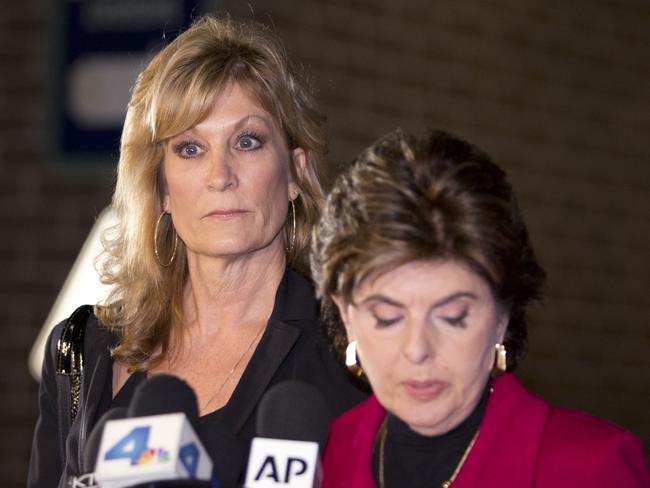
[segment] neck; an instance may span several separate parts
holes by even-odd
[[[286,264],[284,250],[278,245],[241,256],[207,257],[188,252],[188,263],[189,277],[184,296],[184,314],[189,333],[204,338],[212,337],[216,334],[227,334],[230,330],[250,326],[256,326],[267,321],[272,312],[277,288],[283,276]]]

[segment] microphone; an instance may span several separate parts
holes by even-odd
[[[83,474],[79,476],[72,477],[70,484],[71,488],[97,488],[94,471],[104,427],[109,420],[121,419],[126,417],[127,411],[126,407],[116,407],[109,410],[102,415],[89,436],[86,445],[80,467]]]
[[[320,486],[322,479],[320,455],[327,438],[331,415],[322,395],[315,387],[299,381],[285,381],[274,386],[266,393],[259,405],[257,419],[257,437],[253,439],[247,470],[245,488],[268,488],[281,486],[287,488],[311,488]]]
[[[115,407],[104,413],[95,426],[87,440],[83,458],[82,471],[88,473],[94,472],[100,445],[101,439],[106,423],[111,420],[123,419],[127,417],[127,407]]]
[[[107,420],[101,436],[95,471],[95,479],[101,488],[161,488],[165,486],[186,487],[219,487],[219,482],[213,474],[212,463],[194,427],[198,422],[198,408],[195,394],[185,382],[173,376],[157,375],[140,384],[137,388],[127,410],[127,418],[116,420]]]
[[[213,468],[215,473],[219,473],[219,481],[222,488],[241,487],[240,475],[242,474],[245,454],[242,443],[235,435],[234,433],[221,423],[210,422],[200,423],[197,432],[205,448],[213,462]]]
[[[149,377],[137,387],[130,402],[127,413],[128,417],[139,417],[152,416],[177,412],[181,412],[185,414],[195,430],[198,423],[198,405],[195,393],[187,383],[176,376],[162,374]]]

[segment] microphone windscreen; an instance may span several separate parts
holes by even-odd
[[[322,451],[327,438],[331,416],[329,409],[320,391],[315,387],[306,383],[297,381],[285,381],[276,385],[269,389],[260,402],[257,415],[257,437],[315,442],[319,444],[320,453]]]
[[[213,463],[214,472],[218,474],[219,481],[222,488],[229,488],[237,486],[244,467],[245,452],[241,441],[225,426],[218,422],[211,422],[208,421],[199,423],[199,428],[197,433]]]
[[[105,424],[110,420],[114,420],[126,418],[127,414],[127,407],[116,407],[109,410],[102,415],[88,438],[84,452],[82,471],[84,473],[94,472],[102,436]]]
[[[186,382],[175,376],[161,374],[150,377],[136,387],[128,409],[128,417],[138,417],[158,415],[180,412],[185,414],[196,431],[198,421],[198,406],[196,396],[193,390]]]

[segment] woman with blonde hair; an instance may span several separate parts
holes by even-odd
[[[80,308],[69,320],[57,326],[48,340],[40,393],[40,415],[35,432],[29,476],[29,487],[62,485],[81,472],[80,462],[87,436],[97,419],[111,407],[128,404],[136,385],[148,376],[167,372],[183,379],[196,391],[201,423],[216,423],[231,431],[241,442],[245,452],[255,432],[255,411],[260,398],[271,385],[290,379],[314,384],[327,398],[332,415],[340,413],[361,399],[318,335],[318,305],[306,276],[310,230],[318,218],[322,195],[320,179],[325,148],[323,121],[312,95],[288,60],[280,41],[264,26],[208,16],[200,19],[156,55],[136,80],[124,125],[113,206],[119,222],[104,238],[106,257],[101,271],[103,282],[113,286],[109,298],[99,306]],[[242,473],[229,473],[234,480]]]

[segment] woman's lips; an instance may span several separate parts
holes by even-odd
[[[429,401],[438,397],[447,385],[445,382],[436,380],[426,381],[408,380],[401,383],[409,397],[410,396],[419,401]]]
[[[206,215],[206,217],[215,219],[226,220],[238,217],[248,212],[242,209],[218,209],[213,211],[212,211]]]

